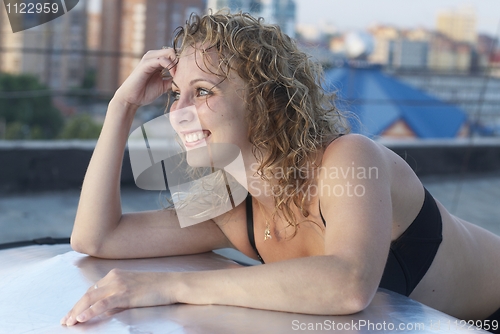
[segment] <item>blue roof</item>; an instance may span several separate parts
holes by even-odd
[[[467,119],[466,113],[456,106],[447,103],[383,73],[377,67],[363,68],[343,67],[329,70],[325,72],[325,88],[329,91],[337,91],[337,107],[345,111],[351,111],[358,117],[361,124],[352,121],[352,131],[370,136],[376,136],[382,134],[386,129],[399,120],[405,122],[418,138],[443,138],[456,137],[461,128]]]

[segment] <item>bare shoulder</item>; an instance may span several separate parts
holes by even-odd
[[[387,172],[389,164],[390,157],[388,153],[389,150],[381,145],[366,137],[358,134],[348,134],[338,138],[328,145],[323,153],[322,166],[349,166],[354,168],[359,167],[371,167],[380,169],[379,172]]]
[[[390,212],[392,181],[392,173],[389,162],[388,149],[366,137],[355,134],[348,134],[336,139],[325,148],[318,176],[318,184],[320,189],[319,198],[321,202],[337,206],[342,210],[348,207],[358,212],[362,208],[376,208],[379,203],[383,202],[387,204]],[[366,215],[371,214],[366,211]]]
[[[348,134],[338,138],[328,145],[325,150],[323,155],[322,166],[344,166],[344,168],[348,166],[355,168],[361,167],[360,170],[364,168],[379,172],[378,176],[383,177],[393,185],[393,190],[397,191],[411,187],[416,187],[421,184],[413,170],[404,159],[388,148],[362,135],[356,134]]]

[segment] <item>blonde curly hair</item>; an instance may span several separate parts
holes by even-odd
[[[265,24],[262,18],[257,19],[246,13],[231,14],[228,10],[223,10],[202,16],[192,14],[185,25],[176,29],[173,46],[178,55],[188,47],[200,47],[216,51],[219,59],[218,73],[213,73],[227,79],[231,70],[237,73],[246,83],[245,101],[247,106],[248,138],[253,145],[253,153],[260,165],[256,172],[262,179],[268,181],[276,175],[276,170],[281,171],[280,176],[272,186],[279,189],[293,189],[289,192],[274,192],[276,215],[280,210],[290,225],[295,227],[295,235],[298,223],[291,209],[292,202],[300,209],[303,216],[308,218],[307,203],[307,194],[314,179],[303,175],[314,175],[316,154],[338,136],[350,132],[346,116],[337,109],[334,104],[335,95],[327,93],[322,87],[323,73],[322,66],[311,60],[310,56],[299,50],[294,40],[281,31],[279,26]]]

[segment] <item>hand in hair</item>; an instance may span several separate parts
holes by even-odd
[[[113,99],[123,104],[133,105],[138,107],[152,103],[157,98],[171,89],[172,80],[172,76],[175,71],[175,66],[177,62],[177,58],[172,48],[157,50],[151,50],[146,53],[134,70],[116,92]],[[170,76],[165,75],[166,68],[170,72]]]

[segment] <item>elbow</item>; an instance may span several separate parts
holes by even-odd
[[[377,291],[378,285],[372,279],[367,279],[367,275],[363,274],[359,272],[355,273],[351,272],[348,276],[339,277],[339,282],[344,282],[344,283],[331,290],[331,295],[326,298],[330,300],[329,306],[332,308],[330,314],[335,315],[345,315],[358,313],[366,309],[372,301]],[[332,300],[336,300],[336,303],[331,303]]]
[[[323,292],[322,305],[319,313],[327,315],[348,315],[358,313],[366,309],[369,305],[374,297],[375,293],[370,293],[364,289],[352,290],[349,288],[336,292],[338,293],[327,294]],[[337,302],[332,302],[332,300],[337,300]]]
[[[371,302],[375,293],[369,294],[371,293],[363,293],[358,291],[351,294],[350,298],[347,298],[347,302],[345,306],[346,308],[347,314],[352,314],[360,312],[367,308]]]
[[[352,314],[360,312],[367,308],[372,301],[374,297],[378,287],[374,284],[373,280],[367,279],[359,278],[351,281],[352,283],[347,288],[347,294],[346,303],[345,307],[349,314]]]
[[[352,292],[347,292],[345,291],[342,293],[343,297],[341,300],[341,303],[334,305],[330,304],[331,309],[328,313],[332,315],[347,315],[359,313],[367,308],[373,299],[373,295],[366,293],[362,293],[358,291]]]
[[[73,234],[70,239],[70,244],[73,250],[77,252],[95,257],[100,257],[99,255],[99,251],[100,247],[98,245],[87,240],[83,240],[79,238]]]

